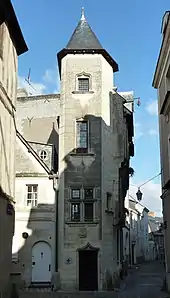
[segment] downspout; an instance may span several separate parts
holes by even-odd
[[[55,175],[53,178],[53,188],[55,192],[55,272],[58,272],[58,192],[59,194],[58,187],[56,186],[57,182],[57,179]]]
[[[55,271],[58,272],[58,195],[59,191],[57,189],[56,192],[56,225],[55,229],[56,233],[55,232],[56,236],[56,240],[55,244],[56,250],[55,267]]]

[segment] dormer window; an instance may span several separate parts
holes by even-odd
[[[89,78],[85,77],[82,77],[78,78],[78,91],[83,92],[88,92],[89,90]]]
[[[45,150],[41,150],[40,153],[40,157],[43,161],[47,159],[47,152]]]

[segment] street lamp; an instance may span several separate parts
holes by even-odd
[[[141,192],[140,188],[146,184],[153,180],[160,175],[161,175],[161,171],[160,173],[148,180],[139,186],[138,185],[138,190],[136,194],[137,200],[140,201],[142,200],[143,193]],[[129,184],[132,186],[136,187],[136,185]]]
[[[138,201],[141,201],[142,199],[143,194],[140,189],[139,187],[138,190],[136,194]]]

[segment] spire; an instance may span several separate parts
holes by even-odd
[[[75,53],[81,54],[79,53],[88,54],[93,54],[98,53],[96,54],[101,54],[111,66],[112,67],[114,72],[118,71],[118,65],[116,62],[104,48],[103,48],[95,34],[92,30],[87,21],[85,17],[84,11],[83,7],[81,11],[81,16],[80,20],[71,37],[68,43],[65,48],[60,51],[57,55],[58,58],[59,70],[61,76],[61,62],[64,57],[68,54],[77,54]]]
[[[86,19],[84,13],[84,6],[81,11],[81,18],[69,41],[66,47],[66,49],[70,49],[75,50],[73,49],[79,50],[102,49],[102,47],[94,32],[93,32]]]
[[[85,21],[86,20],[85,17],[84,11],[84,7],[82,7],[81,14],[81,21]]]

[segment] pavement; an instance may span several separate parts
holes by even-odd
[[[158,261],[153,261],[151,262],[147,262],[133,268],[125,280],[122,284],[120,289],[117,293],[117,298],[142,298],[146,297],[153,298],[165,298],[170,297],[166,292],[162,291],[163,283],[165,277],[164,266]]]
[[[144,263],[138,266],[133,266],[125,280],[121,282],[121,286],[117,291],[101,292],[78,292],[74,293],[60,292],[61,291],[55,292],[47,292],[40,289],[35,290],[32,292],[28,291],[20,292],[19,298],[170,298],[170,297],[167,293],[162,291],[163,282],[165,275],[164,270],[164,266],[158,261],[154,261],[150,262]]]

